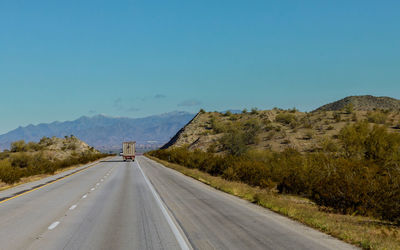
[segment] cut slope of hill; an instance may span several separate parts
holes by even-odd
[[[176,111],[160,115],[151,116],[143,118],[118,118],[101,115],[90,117],[85,116],[73,121],[59,122],[55,122],[47,124],[31,125],[25,127],[21,127],[0,136],[0,149],[9,148],[11,142],[19,140],[32,141],[38,142],[42,137],[61,137],[68,136],[72,134],[98,149],[103,150],[120,149],[122,141],[136,140],[138,144],[152,144],[161,145],[169,140],[184,125],[193,118],[194,114]]]
[[[354,110],[364,111],[381,110],[400,110],[400,100],[394,98],[388,97],[377,97],[369,95],[362,96],[350,96],[342,99],[322,106],[314,111],[337,111],[342,110],[351,105]]]
[[[188,146],[190,150],[199,149],[206,151],[224,152],[229,149],[230,145],[239,142],[251,148],[262,149],[270,149],[274,151],[280,152],[288,148],[293,148],[301,152],[312,152],[321,150],[324,147],[332,151],[337,150],[338,134],[341,129],[345,126],[362,120],[366,120],[371,124],[381,124],[387,126],[390,132],[398,132],[400,125],[400,112],[353,110],[355,111],[326,111],[320,110],[310,113],[300,112],[296,110],[288,110],[275,109],[269,110],[250,112],[242,114],[224,114],[216,112],[200,113],[190,122],[175,135],[171,141],[165,144],[163,148]]]

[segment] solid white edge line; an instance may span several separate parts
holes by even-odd
[[[47,228],[50,230],[52,230],[58,226],[60,222],[58,221],[54,222]]]
[[[170,227],[176,239],[182,250],[187,250],[191,249],[184,238],[181,232],[176,225],[167,211],[166,208],[158,194],[146,176],[141,168],[138,160],[136,160],[139,169],[144,179],[155,199],[160,208]]]

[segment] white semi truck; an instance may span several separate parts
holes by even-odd
[[[135,155],[136,151],[135,150],[135,146],[136,142],[134,141],[130,141],[132,142],[123,142],[122,152],[123,160],[125,161],[130,160],[134,161],[135,159]]]

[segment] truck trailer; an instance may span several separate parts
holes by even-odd
[[[136,142],[134,141],[130,141],[132,142],[123,142],[122,149],[123,149],[122,154],[124,162],[125,161],[130,160],[134,161],[135,159],[135,146]]]

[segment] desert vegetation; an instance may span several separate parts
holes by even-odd
[[[62,138],[50,138],[44,137],[38,143],[32,142],[26,143],[23,141],[17,141],[11,144],[10,150],[6,150],[0,153],[0,181],[8,184],[12,184],[19,181],[22,178],[42,174],[52,174],[57,170],[76,165],[90,162],[106,156],[93,148],[90,147],[73,136]]]
[[[220,176],[226,180],[237,181],[278,192],[298,195],[309,198],[319,205],[340,213],[366,215],[400,224],[400,135],[388,131],[387,127],[377,124],[373,125],[366,121],[362,121],[344,126],[337,135],[338,147],[330,138],[320,141],[319,151],[302,153],[292,148],[288,148],[281,152],[267,150],[252,149],[248,146],[253,142],[244,138],[254,136],[252,129],[260,129],[251,121],[248,126],[249,130],[242,128],[239,133],[235,130],[230,130],[221,138],[226,154],[218,154],[196,150],[190,150],[186,147],[173,148],[151,152],[152,156],[188,167],[201,170],[215,176]]]

